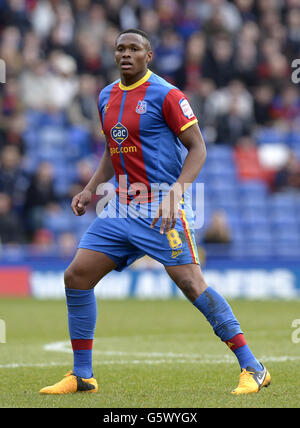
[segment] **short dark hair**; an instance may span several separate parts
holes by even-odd
[[[151,46],[151,42],[149,37],[147,33],[139,29],[133,28],[129,29],[127,29],[123,31],[120,33],[119,34],[116,40],[116,41],[124,34],[131,34],[131,33],[140,35],[141,36],[145,39],[146,39],[149,45],[150,48]]]

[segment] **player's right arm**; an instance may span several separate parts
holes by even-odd
[[[86,208],[91,201],[92,197],[95,193],[97,188],[100,184],[108,182],[113,176],[114,172],[109,151],[109,143],[106,137],[106,147],[105,151],[95,172],[89,182],[81,192],[74,196],[72,200],[71,207],[73,211],[76,216],[81,216],[86,212]]]

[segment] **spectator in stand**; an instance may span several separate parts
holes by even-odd
[[[288,52],[290,56],[296,58],[299,53],[300,49],[300,12],[299,8],[291,8],[287,13],[286,19],[287,25],[287,44]]]
[[[254,21],[258,20],[254,12],[254,0],[235,0],[235,3],[239,11],[240,16],[244,24],[249,21]]]
[[[206,27],[207,28],[213,25],[213,23],[217,23],[217,31],[220,29],[230,33],[236,33],[240,29],[242,22],[239,10],[233,2],[229,2],[225,0],[205,0],[197,3],[197,12],[199,17]]]
[[[176,84],[176,76],[182,65],[184,54],[184,46],[182,38],[172,29],[170,28],[163,31],[161,37],[161,42],[156,51],[156,65],[159,75],[163,78],[168,80],[171,84]]]
[[[87,20],[88,22],[89,14],[90,10],[92,6],[92,0],[73,0],[71,5],[73,12],[73,13],[76,29],[77,30],[79,29],[81,25],[86,25]]]
[[[104,87],[106,82],[112,82],[118,78],[117,73],[115,61],[113,53],[114,51],[114,46],[116,38],[119,33],[118,28],[110,24],[107,29],[103,39],[103,43],[101,51],[101,57],[102,65],[101,72],[100,76],[103,76],[104,81],[99,84],[100,89]]]
[[[68,197],[71,201],[75,195],[88,183],[92,176],[97,166],[93,164],[92,160],[88,159],[83,159],[76,163],[75,167],[76,171],[76,178],[74,183],[70,187],[68,193]],[[90,205],[87,209],[92,212],[95,208],[97,202],[95,197]]]
[[[77,58],[78,72],[81,74],[86,73],[91,74],[95,76],[102,73],[103,62],[101,50],[102,41],[99,41],[92,36],[93,35],[86,31],[81,31],[78,35],[78,54]]]
[[[244,180],[259,180],[263,179],[263,170],[259,159],[257,147],[253,138],[249,136],[243,136],[239,138],[236,144],[234,153],[237,167],[237,171],[239,179]]]
[[[28,7],[26,0],[6,0],[6,6],[2,12],[1,10],[0,19],[0,26],[13,26],[17,28],[24,34],[30,27],[30,23],[27,6]]]
[[[232,80],[228,86],[218,89],[209,95],[206,101],[206,107],[213,119],[213,123],[216,130],[216,135],[215,142],[222,143],[235,144],[237,139],[243,135],[249,135],[253,121],[253,102],[252,97],[241,81],[236,80]]]
[[[216,83],[217,87],[223,87],[227,85],[234,77],[233,49],[233,45],[231,39],[225,34],[218,34],[214,39],[203,61],[202,68],[203,77],[210,78]]]
[[[283,54],[279,53],[271,58],[270,59],[268,64],[269,70],[268,76],[270,81],[277,92],[278,91],[282,88],[282,86],[283,82],[287,82],[290,77],[290,67],[287,59]]]
[[[140,27],[144,29],[144,30],[149,36],[151,43],[151,45],[154,51],[156,50],[160,42],[159,32],[160,30],[160,21],[158,13],[156,10],[151,8],[152,9],[143,9],[141,10],[140,21]],[[152,70],[155,63],[155,58],[153,58],[152,66]]]
[[[246,43],[252,43],[257,45],[260,39],[260,30],[257,21],[247,21],[241,28],[238,36],[238,41],[242,43],[244,40],[245,42]],[[259,46],[257,46],[258,50],[259,52]]]
[[[210,79],[206,79],[202,78],[197,83],[197,89],[193,90],[189,94],[190,103],[194,112],[194,113],[198,120],[200,128],[204,129],[207,127],[213,127],[215,123],[215,118],[209,105],[208,106],[208,101],[215,92],[216,88],[215,83]]]
[[[6,126],[5,135],[5,144],[3,145],[8,145],[16,147],[20,154],[23,155],[25,151],[25,146],[23,137],[23,133],[27,126],[25,115],[21,113],[12,114],[6,121],[7,122]]]
[[[14,77],[10,77],[12,78],[8,78],[4,86],[3,91],[2,108],[2,112],[3,116],[1,121],[3,121],[2,126],[5,127],[7,118],[15,114],[21,113],[23,105],[22,104],[19,81]]]
[[[262,40],[260,48],[260,58],[258,62],[257,72],[259,81],[265,81],[267,80],[269,84],[271,84],[275,91],[277,91],[281,89],[283,83],[290,80],[290,68],[287,59],[281,52],[281,46],[280,41],[274,38],[267,38]]]
[[[228,110],[225,114],[218,116],[216,124],[216,134],[217,132],[215,143],[224,144],[228,144],[235,145],[239,138],[246,135],[251,135],[252,125],[252,121],[247,117],[242,116],[238,107],[238,102],[232,101],[229,106]]]
[[[166,78],[171,82],[175,82],[175,77],[183,61],[184,52],[184,48],[183,39],[170,27],[162,31],[161,39],[156,51],[157,60],[156,64],[159,71]]]
[[[271,115],[274,120],[282,121],[283,120],[291,126],[295,121],[299,119],[300,113],[300,103],[299,90],[297,86],[290,83],[281,89],[278,95],[274,97],[271,107]]]
[[[57,243],[58,245],[58,249],[60,256],[69,258],[70,257],[74,256],[74,254],[77,248],[78,242],[77,238],[76,237],[73,233],[69,232],[61,233],[58,237]]]
[[[30,253],[33,255],[39,255],[37,256],[44,255],[42,254],[48,255],[55,251],[54,244],[54,237],[51,231],[47,229],[43,228],[36,230],[32,238],[32,244],[30,247]]]
[[[22,227],[20,220],[17,216],[12,210],[12,201],[10,196],[6,193],[0,193],[0,244],[20,244],[24,242],[24,235]]]
[[[109,27],[109,21],[106,16],[107,14],[106,10],[104,6],[98,3],[92,3],[84,5],[83,10],[79,12],[75,10],[74,19],[76,27],[76,32],[77,34],[81,32],[92,34],[95,39],[100,41],[104,39],[106,32]],[[81,3],[89,3],[91,1],[81,0],[77,2],[77,7]]]
[[[194,2],[185,2],[182,6],[183,10],[181,16],[179,20],[177,20],[176,26],[176,30],[186,41],[196,33],[201,30],[201,22],[198,18],[196,12],[196,6]]]
[[[25,36],[23,42],[22,57],[24,68],[24,69],[29,67],[30,69],[31,64],[37,62],[39,57],[42,50],[42,42],[38,35],[33,32],[34,31],[29,31]]]
[[[107,2],[105,6],[106,6],[106,15],[108,20],[112,23],[119,28],[121,28],[120,11],[120,10],[122,6],[122,0],[112,0],[108,2]]]
[[[69,55],[67,55],[54,51],[50,57],[50,63],[52,71],[48,84],[47,99],[47,103],[50,109],[59,110],[66,110],[73,101],[78,92],[79,86],[78,78],[76,72],[77,67],[74,58]]]
[[[204,35],[201,33],[196,32],[189,38],[186,45],[185,56],[184,60],[181,67],[178,70],[176,74],[176,85],[180,88],[186,88],[184,90],[192,93],[198,90],[202,75],[202,67],[201,65],[205,54],[206,48],[206,43]]]
[[[270,37],[266,37],[266,38],[258,40],[259,48],[259,55],[257,71],[258,73],[258,79],[261,81],[266,79],[269,77],[270,69],[269,63],[272,57],[276,56],[276,55],[280,54],[280,45],[279,41],[274,39]]]
[[[24,201],[24,192],[28,183],[28,179],[22,167],[22,157],[19,148],[11,144],[4,146],[0,155],[0,192],[3,192],[9,194],[12,200],[12,207],[16,208],[20,208],[20,206]]]
[[[243,82],[246,87],[252,88],[256,85],[257,81],[257,48],[255,44],[251,41],[242,40],[237,44],[237,48],[235,57],[234,62],[235,78]]]
[[[8,78],[14,76],[18,76],[22,70],[23,65],[22,60],[22,56],[20,51],[21,41],[21,33],[18,27],[12,26],[8,26],[3,29],[1,36],[0,51],[0,58],[5,61],[6,69],[6,74]]]
[[[20,76],[21,96],[26,109],[32,109],[36,111],[45,111],[47,107],[47,99],[48,91],[50,80],[50,75],[48,61],[38,58],[33,60]]]
[[[161,0],[157,2],[156,3],[155,8],[156,8],[159,18],[160,22],[163,27],[172,27],[176,21],[177,22],[180,19],[182,11],[181,8],[181,4],[176,0]]]
[[[32,178],[26,193],[24,208],[24,212],[26,221],[27,229],[30,238],[33,236],[36,230],[43,228],[44,223],[43,220],[46,207],[50,204],[59,202],[54,189],[54,184],[53,169],[52,165],[46,162],[42,162],[39,166],[36,173]]]
[[[99,117],[97,106],[97,82],[95,77],[88,74],[83,74],[80,78],[80,82],[79,93],[75,97],[72,103],[70,103],[68,110],[68,115],[71,123],[80,126],[85,126],[87,129],[92,131],[96,126],[100,126]]]
[[[271,85],[267,83],[262,83],[255,87],[254,92],[254,116],[255,122],[259,125],[269,125],[272,118],[271,111],[272,102],[274,95],[274,91]]]
[[[231,231],[229,227],[227,218],[226,214],[222,211],[216,211],[212,216],[210,224],[205,231],[203,240],[205,244],[230,244],[232,240]]]
[[[77,176],[77,181],[80,185],[81,187],[85,187],[92,177],[94,172],[96,168],[96,166],[91,160],[87,159],[83,159],[78,162],[76,166]]]
[[[274,181],[273,190],[276,192],[285,191],[289,191],[293,190],[296,191],[300,191],[300,163],[296,156],[291,152],[289,157],[285,165],[276,173]]]
[[[19,146],[21,152],[22,146],[20,139],[17,144],[15,137],[7,135],[14,132],[13,125],[17,125],[17,117],[21,117],[22,114],[23,104],[21,100],[20,85],[18,79],[14,77],[8,77],[4,86],[0,84],[0,151],[3,146],[11,143]],[[18,131],[16,130],[17,134],[21,126],[17,126]]]
[[[52,50],[60,50],[66,54],[70,54],[74,53],[74,32],[75,28],[73,16],[71,8],[69,2],[58,2],[55,6],[55,20],[54,24],[51,28],[48,40],[47,48],[48,52]]]

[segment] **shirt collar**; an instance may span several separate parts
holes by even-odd
[[[128,86],[123,85],[120,80],[119,84],[119,88],[124,91],[129,91],[134,89],[146,82],[150,77],[152,73],[149,69],[148,69],[146,74],[139,80],[133,84]]]

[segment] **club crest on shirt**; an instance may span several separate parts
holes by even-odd
[[[111,128],[111,136],[113,140],[119,144],[120,144],[127,139],[128,135],[128,131],[126,127],[122,124],[119,122]]]
[[[137,105],[136,108],[136,113],[141,114],[143,114],[147,112],[147,102],[143,100],[139,100]]]

